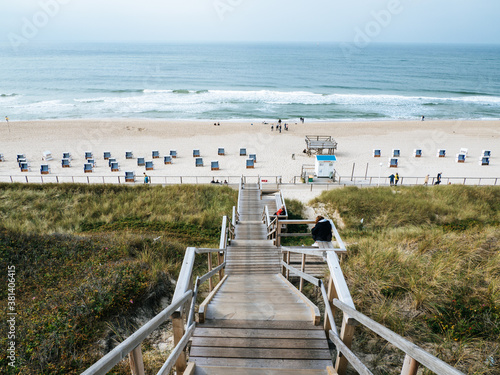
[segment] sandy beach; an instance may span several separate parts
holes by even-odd
[[[322,135],[331,136],[338,142],[336,170],[341,177],[350,177],[354,166],[354,176],[386,176],[398,172],[402,178],[422,177],[429,173],[431,178],[441,171],[444,177],[500,177],[500,121],[467,121],[343,122],[288,123],[289,131],[271,131],[272,122],[265,124],[260,120],[253,122],[234,122],[222,121],[218,127],[209,121],[173,121],[125,120],[59,120],[55,121],[3,122],[0,131],[0,152],[6,160],[0,164],[0,181],[25,181],[27,175],[32,182],[40,175],[40,164],[49,164],[52,172],[46,178],[58,176],[63,181],[68,181],[71,175],[77,181],[88,176],[115,179],[117,175],[123,177],[126,171],[134,171],[140,183],[145,169],[137,165],[136,159],[125,160],[125,151],[132,151],[134,156],[152,160],[152,150],[159,150],[160,158],[154,160],[154,170],[148,172],[154,182],[164,181],[165,176],[185,176],[185,182],[191,182],[187,176],[204,176],[223,181],[230,176],[282,176],[282,183],[288,183],[301,174],[302,165],[314,164],[314,158],[303,153],[306,135]],[[97,165],[92,174],[83,173],[84,151],[92,151]],[[254,169],[246,169],[245,158],[238,155],[240,147],[245,147],[248,153],[256,153],[257,161]],[[103,157],[104,151],[109,151],[120,164],[120,172],[112,172]],[[21,172],[16,161],[16,154],[25,154],[31,166],[31,172]],[[394,149],[401,149],[398,168],[389,168],[388,163]],[[491,150],[490,166],[480,166],[479,161],[482,150]],[[61,168],[62,152],[70,152],[72,156],[71,168]],[[177,150],[178,158],[173,159],[173,165],[165,165],[162,158],[173,149]],[[204,167],[195,167],[192,149],[199,149],[204,162]],[[456,163],[455,156],[463,148],[469,149],[465,163]],[[54,159],[47,162],[41,161],[45,150],[51,151]],[[219,160],[220,171],[211,171],[210,164],[214,160]],[[423,154],[421,158],[412,157],[415,148],[422,149]],[[446,149],[446,158],[436,157],[437,149]],[[373,149],[380,149],[383,157],[373,158]],[[219,156],[217,152],[219,147],[225,148],[226,156]]]

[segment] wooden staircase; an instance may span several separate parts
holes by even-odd
[[[319,313],[316,307],[292,286],[280,273],[280,252],[270,241],[266,240],[266,228],[261,219],[264,203],[258,185],[246,184],[240,194],[239,221],[235,229],[235,238],[227,249],[226,266],[227,277],[207,306],[204,323],[198,324],[193,335],[189,361],[196,363],[195,374],[321,374],[328,374],[327,369],[332,363],[324,329],[313,324],[319,321]]]

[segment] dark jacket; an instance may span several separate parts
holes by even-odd
[[[332,229],[331,225],[329,221],[325,219],[324,219],[320,221],[319,221],[311,231],[314,240],[317,241],[331,241],[332,239]]]

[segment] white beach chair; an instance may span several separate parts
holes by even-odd
[[[50,151],[44,151],[43,154],[42,160],[46,161],[50,161],[54,159],[53,158],[52,155]]]
[[[463,154],[468,155],[468,149],[466,148],[461,148],[459,152],[459,154]]]

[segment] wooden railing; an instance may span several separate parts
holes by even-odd
[[[224,215],[222,222],[220,240],[218,249],[187,247],[171,304],[129,337],[84,372],[81,375],[105,374],[128,355],[132,375],[145,375],[141,346],[146,337],[154,331],[168,319],[172,319],[174,342],[174,348],[166,361],[156,375],[167,375],[175,364],[177,374],[183,374],[187,367],[185,348],[193,334],[196,323],[194,322],[196,298],[200,287],[204,282],[209,281],[209,290],[213,289],[213,278],[218,274],[219,283],[224,279],[225,257],[228,242],[234,238],[234,227]],[[208,272],[198,278],[193,282],[193,272],[196,255],[208,254]],[[212,257],[213,253],[217,253],[217,267],[212,268]]]
[[[283,258],[281,263],[283,275],[288,279],[292,275],[300,278],[298,290],[302,291],[303,282],[307,281],[320,289],[325,304],[324,327],[325,331],[337,348],[337,357],[335,363],[335,369],[338,374],[342,375],[346,373],[348,362],[360,374],[368,375],[372,373],[350,349],[356,325],[360,324],[374,332],[405,353],[404,361],[401,372],[402,375],[416,375],[419,365],[424,366],[438,375],[457,375],[464,374],[385,327],[374,321],[356,310],[346,282],[340,266],[338,253],[345,253],[347,250],[334,224],[331,220],[333,234],[336,240],[337,247],[331,242],[317,242],[319,247],[281,247]],[[305,272],[306,259],[307,255],[321,257],[326,262],[329,272],[327,285],[321,280]],[[303,220],[281,220],[276,223],[277,234],[275,238],[278,243],[280,238],[289,234],[279,233],[280,224],[311,224],[315,221]],[[302,254],[301,268],[298,269],[290,265],[290,253]],[[334,318],[337,311],[343,312],[341,330],[339,334]],[[311,235],[308,233],[298,233],[292,235]]]

